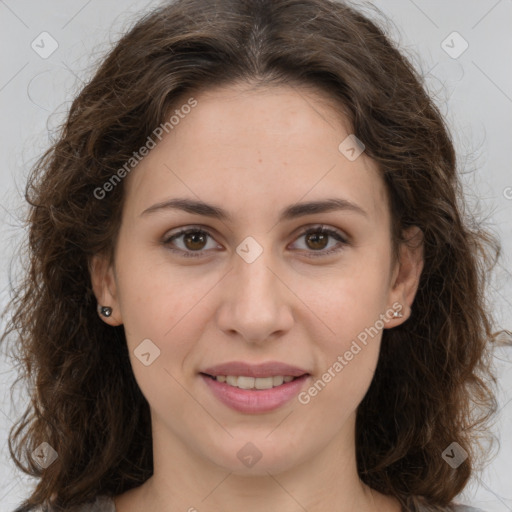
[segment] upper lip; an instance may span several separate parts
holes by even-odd
[[[289,376],[298,377],[309,373],[301,368],[287,364],[275,361],[257,364],[251,364],[244,362],[233,361],[219,364],[202,370],[201,373],[216,377],[217,376],[245,376],[259,378],[274,376]]]

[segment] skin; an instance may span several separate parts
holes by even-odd
[[[275,411],[263,414],[246,414],[231,410],[213,396],[197,372],[215,364],[234,360],[256,363],[274,360],[305,368],[311,375],[305,390],[346,352],[357,335],[398,302],[402,305],[403,318],[386,319],[385,328],[394,328],[408,319],[424,261],[420,229],[411,228],[409,235],[419,239],[415,247],[401,246],[399,262],[392,259],[389,210],[386,190],[376,164],[364,154],[350,162],[337,147],[352,132],[343,115],[321,91],[285,86],[255,89],[246,84],[214,89],[194,95],[199,104],[150,152],[126,179],[124,210],[113,265],[100,255],[95,257],[90,271],[98,304],[112,306],[113,316],[101,319],[111,325],[124,324],[134,375],[150,406],[153,432],[154,474],[144,485],[116,497],[117,512],[197,510],[201,512],[278,510],[282,512],[314,511],[401,511],[398,501],[368,488],[357,476],[354,441],[356,410],[371,383],[378,359],[382,330],[305,406],[295,399]],[[367,216],[348,210],[331,211],[278,222],[279,211],[291,204],[334,197],[348,199],[366,210]],[[225,221],[177,210],[165,209],[141,215],[149,206],[177,197],[197,199],[226,208],[233,221]],[[332,237],[323,245],[301,234],[302,229],[320,225],[339,230],[350,242],[342,246]],[[166,245],[164,240],[181,228],[199,225],[211,234],[200,243],[182,237]],[[143,365],[133,352],[148,337],[160,349],[160,356],[149,366]],[[250,235],[264,250],[254,262],[248,263],[235,252],[238,245]],[[248,441],[254,444],[263,456],[251,469],[242,464],[236,454]],[[203,248],[203,256],[189,259],[171,251],[170,247],[190,252]],[[327,256],[307,257],[337,247],[341,250]]]

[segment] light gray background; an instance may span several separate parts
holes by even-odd
[[[448,121],[459,153],[459,160],[471,205],[479,208],[489,227],[501,236],[503,255],[489,289],[489,299],[495,310],[500,327],[512,331],[512,248],[512,174],[510,168],[510,153],[512,130],[512,75],[511,70],[512,38],[510,30],[512,19],[512,0],[380,0],[373,3],[393,20],[389,30],[425,77],[426,83]],[[137,13],[155,6],[159,2],[102,0],[0,0],[0,99],[2,115],[0,119],[0,146],[2,158],[0,169],[0,216],[1,220],[0,275],[0,307],[4,306],[9,296],[9,275],[14,247],[24,234],[18,218],[24,210],[22,197],[28,169],[49,143],[48,130],[57,126],[63,119],[70,102],[99,59],[130,25]],[[500,409],[494,430],[500,441],[493,452],[496,456],[490,466],[472,479],[458,501],[492,511],[512,511],[512,444],[508,433],[512,431],[512,348],[498,350],[495,361],[500,378],[499,400]],[[10,387],[15,378],[11,361],[5,357],[3,346],[0,361],[0,512],[12,512],[22,499],[28,496],[32,482],[15,468],[8,455],[7,434],[13,422],[25,408],[24,388],[17,386],[11,401]],[[30,45],[45,30],[58,42],[58,49],[48,58],[42,58]],[[451,58],[442,47],[443,40],[456,54],[465,46],[464,39],[469,46],[458,58]],[[454,30],[460,34],[463,40],[453,35]]]

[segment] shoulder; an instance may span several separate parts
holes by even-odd
[[[105,496],[97,496],[94,500],[84,504],[70,508],[67,512],[116,512],[115,504],[112,498]],[[52,512],[52,509],[48,509],[43,507],[38,507],[32,512]]]
[[[472,507],[467,505],[457,504],[452,505],[453,512],[486,512],[481,509]]]
[[[81,506],[77,507],[69,512],[116,512],[115,504],[112,498],[105,496],[99,496],[91,503],[85,504]]]
[[[415,497],[409,497],[405,505],[404,510],[411,512],[486,512],[484,510],[467,505],[453,502],[445,506],[439,506],[426,504],[425,502],[417,500]]]

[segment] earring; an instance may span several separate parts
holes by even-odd
[[[393,315],[393,318],[399,318],[403,317],[403,314],[401,312],[395,311]]]
[[[100,311],[100,314],[105,317],[110,317],[112,313],[112,308],[107,306],[101,306],[99,307]]]

